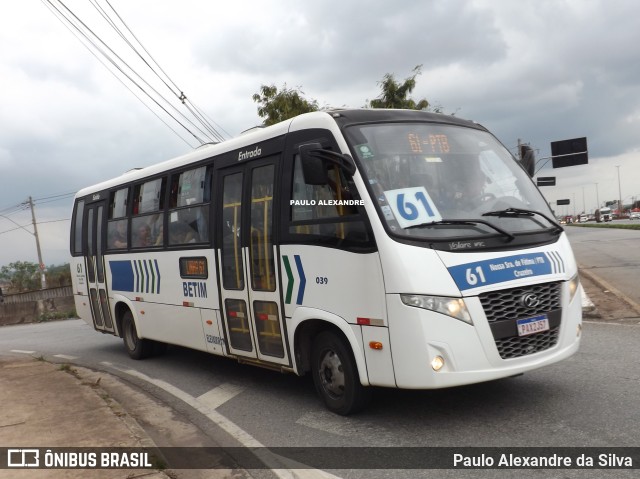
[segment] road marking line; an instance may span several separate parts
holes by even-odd
[[[223,404],[231,399],[245,390],[243,387],[229,383],[225,383],[207,392],[196,398],[202,405],[214,410],[221,406]]]
[[[380,437],[388,433],[388,430],[373,423],[359,421],[358,423],[349,418],[339,417],[332,413],[327,411],[315,411],[302,415],[295,423],[328,433],[344,437],[352,437],[362,432],[363,428],[370,435]]]
[[[71,360],[75,360],[79,358],[75,356],[66,355],[62,354],[58,354],[53,356],[54,357],[62,359]]]
[[[590,299],[584,289],[584,288],[580,287],[581,291],[582,307],[585,308],[593,308],[594,306],[593,302]]]
[[[34,354],[37,352],[35,351],[17,350],[12,350],[10,351],[14,353],[25,354]]]
[[[249,448],[258,448],[253,452],[280,479],[313,479],[318,478],[333,479],[338,477],[321,470],[306,469],[304,465],[275,454],[270,451],[261,443],[247,432],[223,415],[211,408],[210,404],[192,396],[163,380],[152,378],[136,370],[122,368],[107,362],[101,362],[101,364],[150,383],[179,399],[200,412],[215,424],[220,427],[233,437],[243,446]],[[212,399],[214,395],[206,396],[217,388],[204,394],[205,400]],[[228,390],[225,394],[232,392],[232,385],[224,385]],[[216,394],[222,397],[222,390]]]

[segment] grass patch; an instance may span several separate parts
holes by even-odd
[[[71,318],[78,318],[75,310],[76,309],[65,312],[47,312],[40,315],[37,322],[46,322],[56,320],[63,320]]]
[[[59,369],[59,370],[67,373],[73,376],[77,379],[80,379],[80,377],[77,371],[78,370],[73,369],[71,365],[66,363],[62,364],[60,364]]]
[[[564,226],[576,227],[597,228],[608,228],[623,229],[640,230],[640,223],[623,224],[619,223],[572,223]]]

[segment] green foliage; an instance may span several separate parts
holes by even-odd
[[[405,79],[403,83],[396,81],[393,75],[389,73],[385,74],[382,81],[378,82],[382,91],[379,97],[370,101],[368,106],[371,108],[390,108],[401,109],[424,110],[429,109],[429,103],[425,98],[418,101],[408,97],[412,92],[416,85],[416,77],[421,74],[422,65],[417,65],[413,70],[413,75]]]
[[[37,322],[46,322],[56,320],[63,320],[71,318],[76,318],[78,317],[75,309],[65,312],[48,312],[41,314],[38,318]]]
[[[0,270],[0,281],[4,281],[8,282],[10,291],[16,293],[40,289],[41,283],[40,269],[38,264],[30,262],[17,261],[1,267]],[[71,275],[68,263],[59,266],[51,265],[46,269],[47,287],[57,287],[71,285]]]
[[[40,283],[39,266],[35,263],[18,261],[9,264],[8,266],[3,266],[0,269],[0,279],[9,282],[10,288],[13,292],[20,292],[38,289]]]
[[[627,229],[640,230],[640,224],[632,223],[628,224],[622,223],[573,223],[565,226],[577,227],[598,228],[604,228]]]
[[[47,287],[59,287],[64,286],[71,285],[71,275],[69,262],[61,265],[52,265],[47,268],[46,276],[47,280]]]
[[[275,85],[262,85],[259,92],[252,96],[253,101],[259,104],[258,109],[258,115],[263,119],[263,126],[269,126],[301,114],[320,110],[319,109],[317,100],[307,100],[299,87],[288,89],[286,83],[280,91]],[[367,102],[366,107],[371,108],[385,108],[423,110],[427,110],[442,114],[444,108],[440,105],[432,105],[424,98],[417,101],[410,97],[416,85],[416,79],[421,73],[422,65],[418,65],[412,70],[412,74],[402,82],[396,81],[394,75],[389,73],[385,74],[382,81],[378,82],[382,90],[379,98]]]
[[[304,94],[300,88],[287,88],[286,83],[280,92],[275,85],[261,85],[260,92],[253,95],[254,102],[259,103],[258,110],[258,115],[263,119],[263,125],[267,126],[272,125],[301,114],[316,111],[319,109],[317,100],[308,100],[303,97]]]

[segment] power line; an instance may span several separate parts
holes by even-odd
[[[27,207],[24,203],[20,203],[20,204],[5,208],[6,209],[0,210],[0,215],[5,216],[10,216],[26,209],[27,209]]]
[[[134,52],[171,92],[182,102],[189,113],[201,126],[196,125],[193,121],[182,113],[118,54],[92,29],[68,8],[62,0],[56,0],[63,10],[54,4],[55,0],[41,0],[49,9],[103,65],[149,109],[167,126],[184,141],[182,137],[164,121],[137,95],[125,84],[115,71],[110,68],[95,54],[94,50],[104,58],[122,75],[141,91],[150,100],[183,128],[201,144],[205,143],[201,135],[214,142],[224,141],[224,138],[197,108],[190,101],[191,107],[185,103],[186,97],[145,48],[114,8],[107,0],[107,3],[120,22],[164,76],[164,79],[128,38],[105,9],[99,5],[97,0],[91,0],[92,5],[115,32]],[[183,119],[181,121],[166,109],[170,108]],[[143,87],[132,75],[136,76],[153,94]],[[168,82],[172,84],[175,90],[170,86]],[[184,123],[190,124],[188,128]],[[132,73],[127,73],[124,68]],[[161,102],[168,106],[162,106]],[[199,133],[194,133],[193,129]]]
[[[71,32],[100,63],[130,92],[153,114],[178,137],[190,147],[194,147],[185,139],[161,117],[133,90],[112,70],[109,67],[91,48],[87,43],[88,39],[83,40],[73,29],[69,27],[62,18],[65,18],[62,13],[50,4],[49,0],[41,0],[64,27]],[[72,23],[68,20],[69,23]]]
[[[208,136],[204,132],[165,98],[112,49],[90,28],[66,6],[62,0],[56,0],[69,14],[66,14],[53,4],[53,0],[43,0],[50,4],[62,18],[66,21],[84,37],[88,43],[134,85],[138,88],[154,103],[195,138],[201,145],[204,141],[183,123],[166,109],[170,107],[173,110],[195,129],[205,136]],[[158,99],[154,98],[146,89],[128,73],[122,68],[125,67],[160,98],[167,106],[163,106]],[[102,44],[104,48],[97,44],[92,37]],[[85,47],[90,48],[84,42]],[[115,74],[111,69],[111,74]]]
[[[26,229],[26,226],[29,226],[29,224],[25,224],[27,225],[22,225],[11,229],[0,232],[0,235],[14,231],[21,229],[22,229],[26,231],[31,234],[34,234]]]
[[[157,67],[167,80],[172,84],[176,91],[173,90],[162,77],[146,60],[134,46],[129,41],[125,39],[126,43],[135,51],[142,60],[156,75],[179,100],[186,106],[185,101],[187,98],[183,91],[177,85],[144,46],[111,4],[108,0],[106,2],[118,18],[123,25],[150,59]],[[220,141],[224,141],[224,138],[207,119],[204,115],[195,113],[188,107],[191,112],[205,127],[215,137]],[[116,27],[114,22],[110,21],[113,27],[124,38],[121,31]],[[189,102],[195,111],[199,113],[199,109],[189,100]]]
[[[59,198],[63,199],[67,197],[74,196],[76,192],[72,192],[66,193],[39,198],[34,198],[34,202],[35,201],[47,200],[55,198]]]
[[[63,219],[51,220],[45,221],[41,221],[37,222],[37,224],[41,224],[54,223],[59,222],[70,221],[70,218],[65,218]]]

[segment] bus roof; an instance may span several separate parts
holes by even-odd
[[[259,143],[285,134],[289,131],[293,131],[311,127],[333,129],[359,123],[399,121],[423,121],[452,124],[476,128],[484,128],[476,123],[452,116],[413,110],[383,109],[332,109],[300,115],[272,126],[253,128],[235,138],[216,144],[203,145],[192,151],[178,157],[142,168],[134,168],[118,176],[97,184],[84,188],[77,192],[76,199],[123,184],[138,181],[177,168],[201,161],[211,157],[242,148],[246,148]]]

